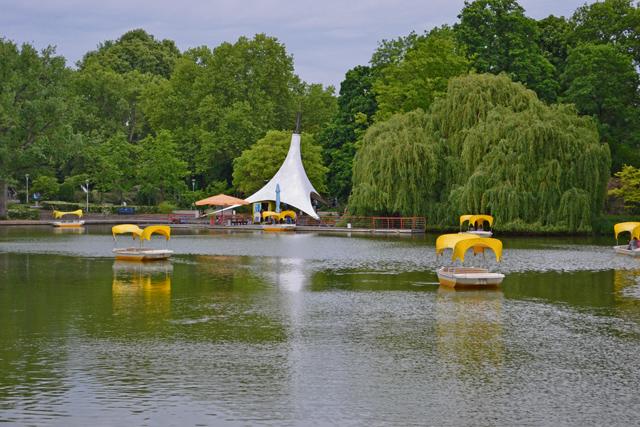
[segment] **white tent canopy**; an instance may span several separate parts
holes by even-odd
[[[262,189],[245,199],[246,202],[253,203],[265,201],[276,201],[276,188],[279,184],[280,192],[280,202],[292,207],[296,208],[317,219],[319,218],[311,203],[311,198],[319,200],[323,200],[314,188],[307,176],[302,163],[300,145],[301,137],[299,133],[293,133],[290,148],[286,158],[284,162],[278,171],[274,176]]]

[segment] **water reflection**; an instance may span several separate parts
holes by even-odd
[[[150,321],[162,318],[168,319],[170,315],[171,299],[171,275],[173,268],[171,261],[161,261],[150,263],[143,263],[120,261],[115,261],[113,265],[113,313],[123,319],[145,315]]]
[[[504,354],[502,339],[503,333],[503,324],[502,307],[504,295],[499,289],[459,289],[440,286],[438,290],[436,299],[438,348],[441,360],[445,361],[445,366],[451,366],[450,363],[462,366],[470,366],[476,363],[481,363],[485,365],[489,363],[497,364],[502,361]]]

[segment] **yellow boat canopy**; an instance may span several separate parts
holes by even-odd
[[[462,226],[464,222],[469,220],[469,219],[473,217],[473,215],[463,215],[461,216],[460,217],[460,226]]]
[[[116,234],[133,233],[133,238],[134,240],[142,235],[143,231],[137,225],[131,224],[123,224],[112,227],[112,231],[114,240],[116,239]]]
[[[53,214],[54,218],[60,218],[64,215],[72,214],[76,216],[77,217],[81,217],[83,216],[83,212],[82,210],[78,210],[69,212],[63,212],[55,210],[54,209]]]
[[[146,240],[144,239],[150,240],[150,236],[154,233],[157,233],[163,235],[167,241],[170,239],[170,227],[168,226],[158,225],[160,226],[149,226],[144,229],[141,236],[141,241]]]
[[[281,220],[287,217],[291,217],[289,218],[295,219],[296,215],[294,211],[284,211],[278,214],[278,213],[271,211],[267,211],[263,212],[263,217],[267,217],[272,216],[276,218],[277,220]]]
[[[471,224],[475,224],[478,222],[482,221],[486,221],[488,222],[490,227],[492,227],[493,221],[494,220],[492,216],[488,215],[474,215],[469,218],[469,223]]]
[[[623,223],[619,223],[614,226],[615,238],[617,239],[619,234],[626,231],[631,232],[638,226],[640,226],[640,222],[625,222]]]
[[[499,239],[491,238],[479,237],[475,235],[467,234],[447,234],[439,237],[436,242],[437,255],[443,255],[444,249],[447,248],[453,248],[452,262],[459,258],[463,263],[466,251],[473,246],[475,256],[480,252],[484,253],[484,248],[489,248],[493,250],[496,255],[497,261],[501,261],[502,247],[502,243]]]

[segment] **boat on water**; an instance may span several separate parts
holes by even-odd
[[[459,258],[463,264],[466,251],[472,247],[475,255],[481,252],[484,257],[486,248],[492,249],[496,256],[498,263],[502,258],[502,242],[496,238],[482,237],[471,234],[458,233],[460,234],[447,234],[439,236],[436,242],[437,256],[444,255],[444,249],[453,249],[452,262]],[[442,267],[436,271],[441,285],[452,287],[496,287],[500,285],[505,276],[504,274],[491,272],[487,269],[475,267]]]
[[[640,257],[640,249],[636,243],[635,247],[632,242],[633,242],[634,238],[640,239],[640,222],[625,222],[623,223],[619,223],[614,226],[614,229],[616,241],[616,246],[613,247],[617,254],[619,254],[637,257]],[[618,241],[619,235],[624,232],[630,232],[630,240],[629,244],[624,245],[620,245]]]
[[[272,221],[272,223],[264,222],[262,226],[263,231],[272,232],[282,232],[295,231],[296,227],[295,220],[295,212],[291,211],[285,211],[278,213],[271,211],[267,211],[262,214],[265,221]]]
[[[493,217],[488,215],[462,215],[460,218],[460,230],[459,234],[471,234],[483,237],[492,237],[492,231]],[[488,223],[490,230],[483,230],[483,223],[486,221]],[[463,224],[468,221],[468,228],[466,231],[462,231]]]
[[[72,227],[80,227],[84,225],[85,221],[77,219],[83,217],[83,210],[78,210],[70,212],[63,212],[55,210],[53,212],[54,221],[51,224],[55,227],[71,228]],[[66,215],[71,215],[75,216],[73,220],[63,220],[62,217]],[[57,218],[61,219],[56,221]]]
[[[151,226],[141,229],[136,225],[130,224],[122,224],[113,227],[112,230],[114,241],[114,247],[113,252],[116,259],[124,261],[151,261],[166,260],[172,255],[173,251],[169,249],[156,249],[142,246],[144,240],[151,240],[151,235],[155,233],[162,235],[166,238],[167,244],[170,238],[170,226]],[[134,241],[139,238],[139,246],[135,247],[121,248],[115,247],[116,243],[116,234],[132,233]]]

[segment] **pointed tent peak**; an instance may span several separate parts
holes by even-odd
[[[296,120],[296,124],[294,132],[294,134],[300,134],[300,130],[301,114],[301,102],[299,102],[299,105]]]

